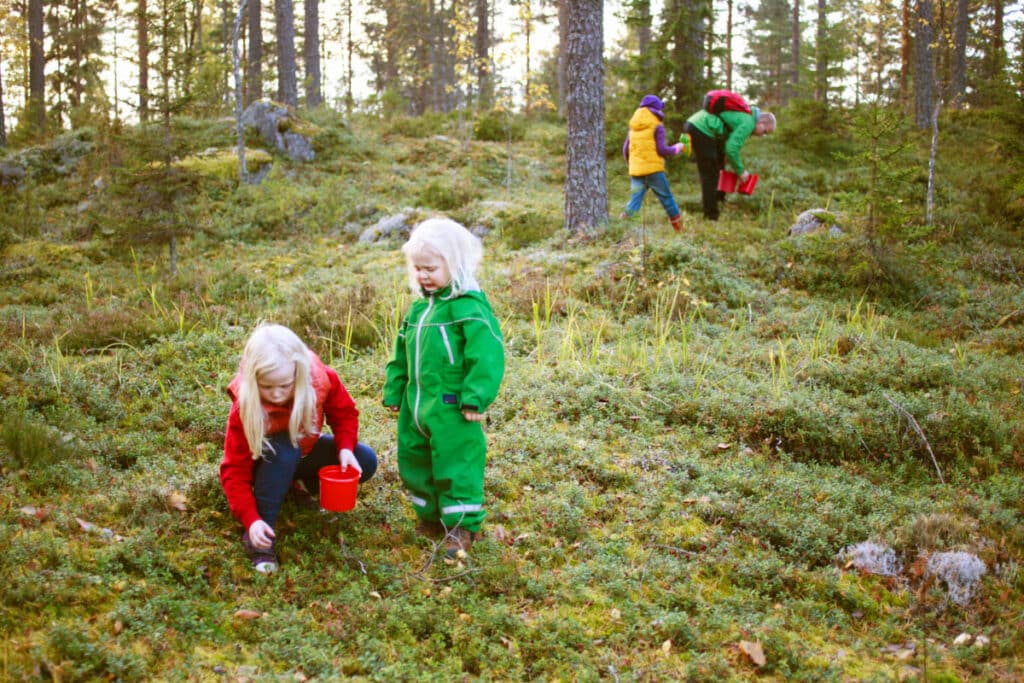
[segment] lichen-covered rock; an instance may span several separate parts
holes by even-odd
[[[796,221],[788,230],[788,236],[797,236],[819,232],[825,230],[833,237],[844,234],[838,224],[840,219],[836,214],[825,209],[816,208],[805,211],[798,216]]]
[[[259,100],[248,106],[242,115],[242,124],[256,129],[265,142],[296,161],[312,161],[315,157],[315,152],[306,137],[294,130],[295,118],[287,107],[267,100]]]

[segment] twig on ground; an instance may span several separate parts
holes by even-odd
[[[944,486],[944,479],[935,456],[929,443],[922,429],[912,414],[902,406],[886,394],[882,396],[902,415],[906,418],[924,444],[931,458],[940,481]]]

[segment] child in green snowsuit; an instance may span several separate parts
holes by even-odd
[[[474,277],[483,252],[480,240],[455,221],[435,217],[417,225],[402,250],[406,257],[410,287],[420,298],[413,302],[398,332],[393,358],[387,365],[383,401],[389,409],[398,413],[398,467],[419,521],[418,530],[429,535],[444,530],[447,554],[453,556],[470,548],[484,519],[483,494],[486,442],[482,424],[487,409],[496,398],[504,372],[504,349],[500,328],[489,303]]]

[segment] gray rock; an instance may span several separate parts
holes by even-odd
[[[9,160],[2,160],[0,163],[0,186],[17,186],[25,177],[26,171],[24,166],[16,162]]]
[[[798,216],[796,221],[788,230],[788,236],[797,236],[815,233],[826,229],[831,237],[836,237],[844,234],[838,223],[840,217],[836,214],[825,209],[817,208],[805,211]]]
[[[282,153],[297,161],[312,161],[315,157],[315,152],[307,139],[302,135],[291,130],[294,117],[286,107],[264,99],[251,104],[242,114],[242,124],[256,129],[264,141]]]

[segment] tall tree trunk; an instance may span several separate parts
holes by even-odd
[[[353,14],[353,0],[344,0],[343,10],[345,15],[346,27],[345,49],[346,53],[345,70],[346,74],[345,109],[347,117],[351,117],[354,105],[353,85],[354,73],[354,55],[355,47],[352,28]]]
[[[1004,35],[1004,0],[993,0],[993,27],[992,32],[989,79],[994,81],[1002,78],[1006,61]]]
[[[565,103],[567,95],[567,59],[566,52],[568,40],[569,20],[569,0],[558,0],[558,26],[559,34],[558,57],[558,112],[560,117],[564,118],[566,114],[566,108]]]
[[[477,103],[479,111],[487,111],[491,109],[494,95],[491,58],[490,5],[489,0],[475,0],[476,32],[474,38],[474,58],[478,97]]]
[[[956,12],[953,35],[953,53],[949,94],[948,98],[951,107],[956,110],[961,108],[966,88],[966,48],[969,18],[968,13],[968,0],[956,0]]]
[[[322,104],[321,87],[320,47],[319,26],[319,0],[304,0],[304,43],[303,48],[305,71],[306,107],[315,108]]]
[[[566,107],[567,117],[565,207],[565,225],[572,234],[587,233],[606,224],[608,207],[604,128],[603,5],[602,0],[568,0],[569,25],[566,48],[567,64],[567,90]]]
[[[29,119],[33,132],[39,135],[44,134],[46,129],[45,84],[45,67],[46,61],[44,49],[44,25],[43,0],[29,0],[28,7],[29,45]]]
[[[263,98],[262,68],[263,48],[261,17],[262,9],[260,0],[248,0],[247,22],[248,42],[248,53],[246,69],[246,105]]]
[[[531,75],[531,43],[533,19],[532,14],[532,0],[527,0],[521,7],[525,7],[524,24],[525,50],[524,96],[524,104],[525,111],[529,114],[532,108]]]
[[[901,64],[899,86],[899,101],[902,109],[907,110],[909,99],[909,79],[911,59],[911,32],[910,28],[911,20],[911,0],[902,0],[901,40],[900,45]]]
[[[441,32],[441,22],[439,18],[439,13],[434,0],[428,0],[427,11],[428,15],[427,38],[429,49],[428,57],[431,76],[429,87],[429,108],[434,111],[441,111],[440,98],[440,91],[443,86],[440,52]]]
[[[84,59],[82,42],[84,33],[83,18],[85,11],[84,6],[85,0],[73,0],[70,7],[72,23],[72,37],[70,49],[71,71],[70,83],[68,84],[69,102],[72,108],[76,108],[81,105],[84,86],[82,81],[83,75],[83,59]]]
[[[933,13],[932,0],[916,0],[916,28],[914,44],[915,48],[914,84],[915,98],[915,124],[922,130],[929,126],[934,99],[935,76],[933,46]]]
[[[138,40],[138,65],[139,115],[140,121],[144,123],[149,120],[149,49],[148,26],[148,13],[146,0],[138,0],[136,17]]]
[[[789,92],[789,98],[795,98],[798,94],[800,65],[800,47],[801,41],[800,18],[800,0],[793,0],[792,18],[791,59],[791,76]]]
[[[0,148],[6,147],[7,143],[4,100],[3,97],[4,92],[3,89],[2,64],[0,62]]]
[[[817,5],[816,46],[815,89],[815,101],[827,106],[828,96],[828,84],[829,52],[827,48],[828,24],[826,0],[818,0]]]
[[[733,14],[734,4],[733,0],[726,0],[727,8],[727,15],[725,45],[725,88],[732,91],[733,75],[733,62],[732,53],[733,31]]]
[[[275,28],[277,41],[278,101],[289,106],[298,108],[298,100],[295,45],[294,9],[292,0],[275,0]]]

